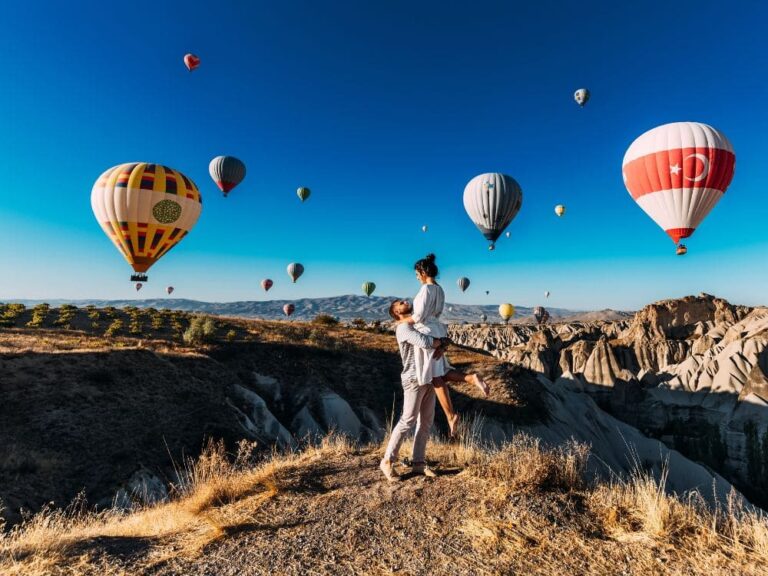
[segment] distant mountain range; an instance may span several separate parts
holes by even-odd
[[[295,306],[295,311],[291,318],[298,320],[310,320],[320,314],[328,314],[344,321],[361,318],[367,321],[389,320],[388,311],[390,303],[398,297],[343,295],[332,297],[291,300],[245,301],[220,303],[171,298],[138,300],[97,300],[93,299],[75,300],[58,299],[45,301],[51,305],[72,304],[80,307],[90,305],[101,307],[113,306],[119,308],[127,306],[163,308],[233,317],[271,319],[284,319],[283,305],[291,301]],[[471,305],[447,303],[442,317],[446,323],[479,323],[482,314],[486,314],[489,322],[499,322],[498,305]],[[553,321],[572,321],[618,320],[630,317],[632,313],[607,309],[599,311],[579,311],[546,307]],[[515,314],[510,323],[532,322],[533,307],[516,306]],[[31,307],[44,301],[36,300],[14,299],[7,302],[18,302]]]

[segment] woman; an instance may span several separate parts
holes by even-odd
[[[435,355],[435,351],[419,348],[416,351],[415,363],[420,383],[432,383],[441,406],[446,415],[451,436],[455,436],[459,418],[453,407],[446,381],[471,383],[478,387],[485,397],[488,393],[488,385],[476,374],[465,374],[451,367],[443,353]],[[437,338],[447,338],[447,328],[439,319],[444,307],[445,296],[442,287],[434,280],[438,274],[438,269],[435,263],[436,258],[434,254],[428,254],[426,257],[416,262],[414,268],[417,278],[422,285],[413,302],[413,312],[411,321],[420,333]]]

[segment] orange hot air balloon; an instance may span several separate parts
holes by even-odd
[[[735,156],[732,145],[722,133],[708,125],[695,122],[677,122],[660,126],[641,135],[629,147],[624,157],[622,171],[626,188],[637,203],[672,239],[677,244],[682,239],[690,236],[724,194],[734,176]]]
[[[196,69],[200,64],[200,58],[194,54],[188,53],[183,58],[185,66],[187,67],[190,72]]]
[[[270,289],[273,285],[273,281],[268,278],[261,281],[261,285],[265,292],[270,290]]]
[[[136,272],[131,280],[146,281],[146,273],[151,266],[181,241],[197,222],[202,209],[201,196],[194,182],[178,171],[158,164],[138,163],[127,163],[110,168],[99,177],[93,187],[91,195],[91,204],[95,217],[105,233]]]
[[[290,303],[283,305],[283,311],[286,316],[291,316],[295,310],[295,308],[294,304]]]

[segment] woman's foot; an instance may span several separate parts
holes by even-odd
[[[449,431],[449,436],[452,438],[456,436],[460,417],[458,413],[454,413],[453,417],[448,417]]]
[[[413,462],[411,472],[417,475],[421,475],[425,476],[429,478],[437,478],[437,473],[433,469],[423,462]]]
[[[487,384],[476,374],[472,374],[470,377],[473,384],[478,387],[482,394],[487,397],[488,396],[489,388]]]

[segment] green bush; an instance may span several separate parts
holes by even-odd
[[[114,319],[105,332],[105,336],[110,337],[114,336],[118,332],[123,328],[123,321],[119,319]]]
[[[194,316],[190,322],[189,326],[183,335],[183,339],[186,344],[193,345],[200,345],[209,342],[213,339],[216,329],[215,323],[212,318],[205,316]]]
[[[231,329],[226,333],[226,339],[229,343],[235,340],[236,336],[237,335],[235,330]]]
[[[32,316],[31,320],[27,324],[27,326],[32,327],[41,327],[44,323],[47,316],[50,310],[50,305],[46,303],[41,303],[32,308]]]
[[[338,320],[334,317],[330,315],[326,314],[318,314],[312,321],[313,324],[328,326],[334,326],[338,324]]]

